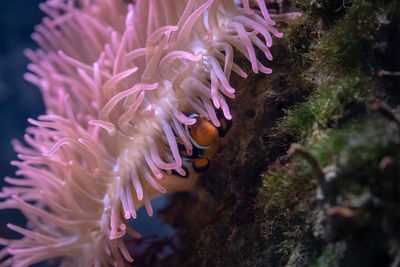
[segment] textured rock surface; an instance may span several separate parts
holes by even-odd
[[[180,231],[180,243],[174,256],[166,260],[162,265],[181,266],[398,266],[400,259],[399,233],[400,213],[398,209],[400,192],[400,155],[399,92],[400,77],[389,75],[378,76],[381,70],[400,71],[399,14],[399,1],[355,1],[347,2],[327,0],[322,1],[300,1],[295,5],[304,12],[303,17],[287,25],[280,25],[286,35],[274,48],[273,74],[267,76],[257,75],[239,83],[233,77],[239,95],[232,103],[234,121],[230,134],[223,141],[224,145],[212,164],[212,168],[200,179],[201,189],[199,193],[177,195],[172,198],[172,205],[163,212],[163,219]],[[290,149],[291,143],[299,143]]]

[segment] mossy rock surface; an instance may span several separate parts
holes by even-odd
[[[385,71],[400,71],[400,1],[368,1],[300,0],[296,3],[283,3],[283,6],[296,7],[302,11],[302,17],[279,26],[286,36],[276,41],[272,49],[274,61],[267,64],[275,71],[270,75],[252,75],[246,80],[233,76],[230,81],[237,90],[237,97],[230,102],[233,112],[233,125],[219,152],[212,161],[210,170],[201,177],[197,193],[172,195],[170,206],[160,215],[179,232],[179,243],[173,255],[164,260],[160,266],[398,266],[400,262],[400,137],[400,77]],[[243,63],[243,69],[250,68]]]

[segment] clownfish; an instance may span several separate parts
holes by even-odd
[[[182,152],[183,156],[186,160],[186,162],[191,163],[194,170],[199,173],[204,172],[209,168],[211,159],[217,152],[219,148],[220,144],[220,138],[224,137],[229,130],[232,124],[232,122],[225,119],[222,113],[217,111],[217,117],[220,123],[220,127],[216,127],[208,120],[202,115],[192,114],[188,117],[196,119],[196,123],[192,125],[188,126],[186,124],[185,129],[190,141],[193,145],[193,151],[192,155],[186,155],[182,146]],[[186,172],[188,168],[184,168]]]

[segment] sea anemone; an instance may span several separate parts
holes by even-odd
[[[276,20],[294,17],[299,13],[269,14],[264,0],[244,1],[224,0],[138,0],[133,3],[121,0],[49,0],[39,6],[47,15],[31,36],[42,47],[36,51],[26,50],[26,56],[32,61],[24,78],[39,87],[48,111],[36,120],[30,119],[31,127],[27,128],[24,140],[26,145],[14,140],[13,146],[20,160],[11,163],[19,169],[15,174],[21,178],[6,177],[5,181],[13,186],[3,188],[0,197],[5,199],[0,205],[0,209],[19,209],[28,220],[27,229],[11,224],[7,227],[25,236],[18,240],[0,239],[0,243],[6,246],[0,252],[3,265],[26,266],[48,259],[59,258],[59,266],[123,266],[133,260],[121,238],[126,234],[141,237],[128,225],[127,220],[136,217],[136,209],[145,204],[148,214],[152,215],[151,199],[161,193],[192,189],[197,178],[191,167],[186,168],[183,153],[190,156],[194,148],[185,126],[196,124],[196,119],[189,114],[199,114],[217,127],[221,126],[216,112],[221,112],[227,121],[232,118],[225,98],[234,98],[235,89],[229,83],[232,71],[246,79],[247,75],[234,61],[234,54],[240,52],[250,61],[253,72],[271,73],[271,69],[265,66],[257,59],[256,50],[262,51],[267,59],[273,60],[269,49],[273,41],[271,35],[279,37],[283,36],[274,27]],[[189,172],[188,179],[179,178]]]

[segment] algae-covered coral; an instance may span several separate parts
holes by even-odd
[[[212,171],[201,178],[204,191],[196,195],[182,195],[174,197],[175,206],[168,209],[163,217],[178,229],[197,229],[181,233],[181,246],[176,257],[169,260],[170,264],[213,266],[398,266],[400,262],[400,211],[400,115],[398,90],[400,83],[400,5],[398,1],[383,1],[301,0],[294,3],[282,2],[281,9],[290,8],[293,4],[303,12],[303,16],[288,24],[279,25],[286,35],[272,50],[276,58],[284,59],[274,63],[274,73],[268,77],[253,75],[243,83],[233,77],[238,87],[247,87],[232,104],[235,117],[230,135],[212,167]],[[192,202],[190,209],[185,209],[179,203]],[[199,221],[199,213],[206,219]]]

